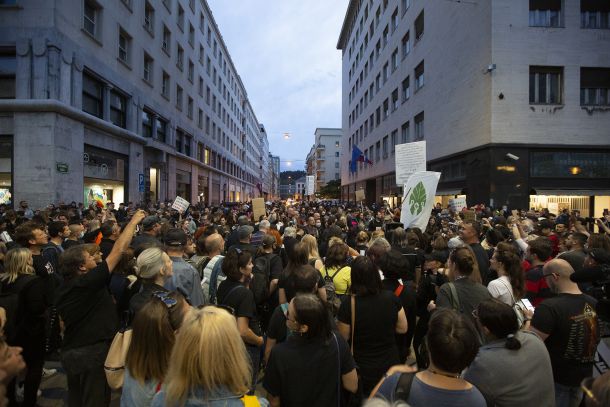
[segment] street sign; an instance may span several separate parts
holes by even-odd
[[[141,193],[145,192],[145,181],[144,174],[138,174],[138,178],[139,192]]]

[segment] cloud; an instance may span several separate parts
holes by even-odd
[[[335,48],[348,0],[312,0],[304,1],[288,0],[275,2],[259,0],[208,0],[209,4],[231,57],[241,78],[258,120],[266,126],[271,152],[281,157],[281,161],[295,160],[291,168],[304,167],[304,160],[314,141],[315,127],[341,127],[341,52]],[[289,141],[283,139],[284,132],[292,133]],[[287,167],[282,162],[282,169]]]

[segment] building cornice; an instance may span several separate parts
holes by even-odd
[[[350,0],[344,19],[340,33],[336,48],[340,50],[343,50],[349,38],[350,33],[352,28],[351,26],[352,18],[357,11],[361,0]]]

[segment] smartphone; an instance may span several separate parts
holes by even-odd
[[[535,311],[535,309],[531,303],[527,298],[524,298],[520,300],[521,304],[527,309],[533,312]]]

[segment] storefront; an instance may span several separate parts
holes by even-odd
[[[85,206],[95,203],[99,206],[104,206],[109,202],[119,203],[128,201],[126,180],[128,172],[128,157],[114,152],[86,145],[85,144],[83,157],[84,167],[84,202]]]
[[[190,202],[191,200],[191,173],[181,170],[176,169],[176,195],[181,197],[185,199]]]
[[[0,136],[0,204],[11,204],[12,200],[12,153],[13,149],[11,136]]]
[[[198,178],[198,202],[209,203],[210,203],[210,199],[209,190],[208,184],[209,180],[207,175],[199,175]]]

